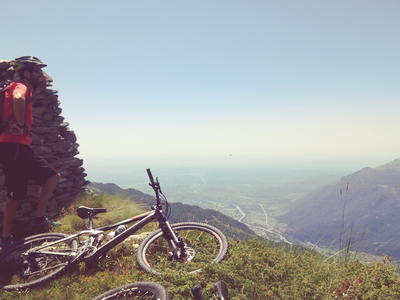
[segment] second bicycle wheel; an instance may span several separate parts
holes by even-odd
[[[62,242],[49,246],[52,243],[68,236],[60,233],[45,233],[29,237],[7,249],[0,254],[0,289],[9,291],[30,288],[45,282],[53,278],[58,275],[68,267],[69,263],[74,257],[74,253],[77,247],[77,243],[75,240]],[[46,247],[34,253],[30,252],[35,248],[41,246]],[[62,255],[53,255],[50,253],[57,253]]]
[[[108,291],[92,299],[93,300],[111,300],[115,299],[122,300],[127,299],[159,300],[168,300],[170,299],[166,290],[162,285],[156,283],[148,282],[137,282],[128,284]]]
[[[220,280],[214,284],[214,289],[213,287],[214,293],[214,299],[221,300],[229,300],[228,289],[227,283],[222,280]]]
[[[224,234],[218,229],[213,226],[207,224],[190,222],[191,223],[179,223],[171,225],[178,237],[182,238],[185,243],[186,256],[180,260],[173,259],[173,250],[169,242],[165,239],[161,230],[156,231],[145,239],[139,247],[137,254],[138,262],[142,268],[151,273],[156,274],[160,274],[169,270],[175,270],[192,273],[200,272],[203,267],[208,264],[220,262],[227,253],[228,243]]]

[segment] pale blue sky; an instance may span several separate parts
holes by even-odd
[[[233,165],[329,165],[346,164],[374,166],[400,157],[400,142],[398,137],[400,100],[400,1],[341,0],[335,1],[227,1],[223,0],[181,1],[64,1],[2,1],[2,15],[0,22],[3,33],[1,60],[26,55],[36,55],[48,64],[47,71],[54,79],[54,88],[58,89],[64,116],[78,136],[81,154],[86,160],[128,158],[133,163],[148,165],[161,164],[172,166],[212,164]]]

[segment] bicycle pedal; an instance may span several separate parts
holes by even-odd
[[[33,261],[24,260],[23,264],[24,266],[24,274],[25,276],[29,276],[31,273],[36,272],[40,270],[40,268],[36,261],[32,262]]]

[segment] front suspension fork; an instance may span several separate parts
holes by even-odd
[[[172,255],[172,259],[177,260],[181,260],[185,258],[186,256],[185,242],[184,241],[181,237],[178,237],[176,233],[168,221],[166,221],[159,224],[164,237],[167,240],[171,246],[173,250]]]

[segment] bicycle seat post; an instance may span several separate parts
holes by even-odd
[[[89,230],[93,230],[93,216],[91,213],[89,216]]]

